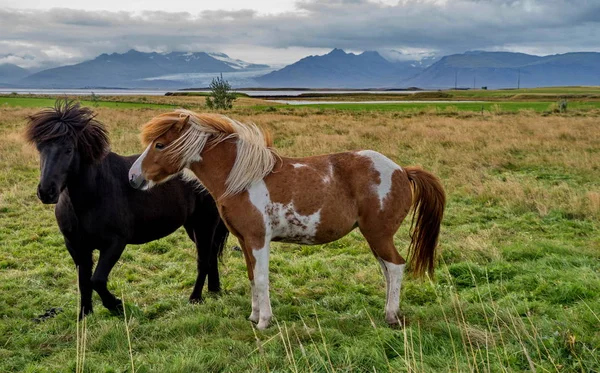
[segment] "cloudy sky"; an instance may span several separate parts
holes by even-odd
[[[291,63],[307,55],[325,53],[335,47],[357,52],[367,50],[400,51],[412,56],[441,55],[478,49],[516,51],[542,55],[575,51],[600,51],[600,0],[339,0],[327,1],[305,0],[270,0],[262,1],[222,0],[208,1],[156,0],[104,1],[58,0],[49,1],[19,0],[0,0],[0,63],[10,62],[28,68],[80,62],[103,53],[124,52],[132,48],[143,51],[196,51],[221,52],[250,62],[280,65]]]

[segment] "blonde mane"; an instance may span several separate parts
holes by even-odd
[[[252,184],[261,180],[274,170],[278,156],[272,147],[272,139],[269,133],[252,123],[241,123],[223,115],[213,114],[198,114],[188,110],[179,109],[173,112],[162,114],[154,118],[143,127],[141,135],[142,142],[146,145],[150,143],[167,132],[174,124],[188,118],[188,125],[181,134],[179,138],[172,142],[164,151],[171,162],[178,163],[181,168],[189,167],[190,163],[202,160],[200,153],[208,146],[212,147],[228,139],[236,138],[237,150],[236,160],[226,181],[226,190],[222,197],[231,196],[242,192]]]

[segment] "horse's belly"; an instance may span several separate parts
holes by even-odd
[[[299,214],[295,209],[293,204],[291,203],[285,205],[280,203],[272,203],[267,206],[266,212],[267,220],[269,223],[271,232],[270,236],[272,241],[278,241],[294,243],[308,244],[312,244],[316,243],[317,230],[321,220],[321,212],[319,210],[312,214],[306,215]]]
[[[267,208],[267,215],[270,222],[271,235],[271,241],[304,244],[322,244],[336,240],[344,236],[356,227],[355,222],[341,216],[340,215],[334,225],[324,220],[320,209],[313,214],[303,215],[295,211],[293,204],[286,205],[274,203]]]

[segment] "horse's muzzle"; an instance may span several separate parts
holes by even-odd
[[[129,182],[132,187],[136,189],[144,190],[148,189],[148,181],[144,178],[142,174],[138,174],[132,173],[130,170],[129,175]]]
[[[37,195],[41,202],[45,204],[55,204],[58,202],[60,193],[58,189],[55,184],[50,184],[50,186],[46,188],[42,188],[41,184],[39,184],[37,190]]]
[[[132,187],[136,189],[147,190],[148,188],[148,182],[143,175],[142,168],[142,162],[148,152],[150,148],[150,144],[146,149],[138,158],[133,164],[130,168],[128,174],[129,182]]]

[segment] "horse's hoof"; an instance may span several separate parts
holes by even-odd
[[[406,324],[406,320],[404,316],[399,315],[395,315],[392,317],[391,315],[390,317],[386,316],[386,322],[391,328],[395,329],[399,329],[403,328]]]
[[[259,322],[259,314],[254,312],[249,316],[248,320],[256,324],[257,323]]]
[[[216,287],[212,287],[212,289],[209,285],[208,289],[211,293],[215,293],[217,294],[221,292],[221,288],[220,286]]]
[[[403,328],[403,324],[399,322],[387,322],[389,327],[392,329],[401,329]]]
[[[124,314],[124,307],[123,302],[119,299],[115,299],[115,302],[111,305],[106,307],[111,313],[111,314],[115,315],[120,316]]]
[[[256,326],[258,330],[264,330],[268,328],[270,324],[270,320],[262,319],[261,319]]]
[[[190,297],[189,299],[189,303],[192,304],[202,304],[204,301],[202,297]]]
[[[82,307],[80,310],[79,317],[78,315],[79,321],[81,321],[88,315],[93,313],[93,309],[90,305],[90,307]]]

